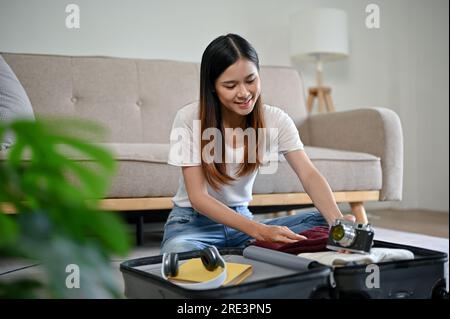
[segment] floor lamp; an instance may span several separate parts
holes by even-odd
[[[302,62],[314,62],[316,65],[316,86],[308,89],[309,94],[307,100],[307,109],[310,114],[312,112],[315,100],[317,97],[319,108],[319,112],[334,112],[335,110],[331,95],[331,88],[323,85],[323,63],[325,62],[338,60],[347,57],[349,53],[347,16],[345,11],[331,8],[315,8],[302,10],[291,17],[291,58],[295,63]]]

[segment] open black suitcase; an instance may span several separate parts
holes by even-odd
[[[373,247],[379,247],[400,249],[404,249],[412,251],[416,257],[412,260],[405,260],[375,263],[379,270],[379,288],[371,288],[366,283],[368,276],[371,272],[367,270],[366,265],[361,265],[341,267],[335,267],[333,273],[336,286],[334,297],[342,299],[350,298],[367,299],[443,299],[448,298],[448,293],[446,289],[445,268],[445,264],[448,259],[446,253],[410,246],[380,241],[375,240]]]
[[[162,256],[152,256],[121,262],[120,269],[123,275],[125,286],[125,294],[126,298],[183,299],[287,299],[331,298],[330,281],[332,279],[331,268],[320,264],[306,271],[298,271],[254,260],[250,260],[253,267],[253,275],[238,285],[205,290],[191,290],[180,287],[162,278],[160,272]],[[243,248],[226,248],[218,250],[226,262],[250,263],[243,255]],[[198,251],[178,253],[180,262],[185,259],[199,257]]]
[[[171,283],[161,277],[160,272],[161,256],[146,257],[123,262],[120,266],[125,285],[125,294],[126,298],[217,299],[227,298],[236,299],[300,299],[337,298],[398,299],[411,298],[424,299],[435,298],[439,299],[448,298],[446,286],[444,266],[448,259],[446,253],[420,248],[374,240],[374,247],[405,249],[412,251],[416,257],[412,260],[405,260],[376,263],[380,273],[379,288],[371,288],[367,286],[366,281],[368,275],[366,265],[358,265],[333,268],[319,264],[306,271],[301,272],[272,265],[262,262],[252,261],[254,268],[254,275],[239,285],[205,290],[195,290],[185,289]],[[242,255],[244,249],[232,248],[218,250],[226,261],[248,263]],[[180,260],[198,257],[198,252],[179,253]]]

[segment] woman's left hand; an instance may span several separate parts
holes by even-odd
[[[345,214],[347,215],[343,215],[343,219],[348,221],[355,222],[356,222],[356,218],[355,216],[350,214]]]

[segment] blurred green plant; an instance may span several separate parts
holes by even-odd
[[[44,278],[22,278],[11,280],[0,277],[0,298],[110,298],[121,297],[116,277],[110,261],[111,255],[122,256],[127,253],[131,242],[125,227],[118,217],[99,208],[99,200],[106,195],[115,170],[115,162],[108,150],[90,142],[105,132],[96,124],[79,120],[57,119],[36,120],[18,120],[8,123],[0,123],[0,138],[7,133],[15,135],[15,143],[6,151],[0,153],[0,203],[7,203],[16,213],[7,215],[5,205],[0,205],[0,256],[33,260],[44,269]],[[79,281],[79,288],[66,282],[71,275],[78,275],[67,271],[69,265],[76,265],[79,270]]]

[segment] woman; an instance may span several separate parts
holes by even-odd
[[[164,237],[161,246],[161,252],[180,252],[202,249],[211,245],[218,247],[243,247],[251,240],[290,243],[306,239],[298,233],[316,226],[329,225],[343,216],[336,204],[329,185],[313,165],[304,151],[298,132],[291,118],[282,109],[262,104],[259,71],[259,60],[255,49],[243,38],[234,34],[217,37],[208,45],[202,56],[200,76],[200,101],[186,106],[179,110],[175,118],[171,135],[171,147],[168,164],[182,167],[182,175],[177,193],[173,199],[174,206],[165,225]],[[265,154],[274,148],[285,156],[319,211],[255,222],[248,207],[256,174],[267,162]],[[346,219],[354,220],[353,216],[347,214]]]

